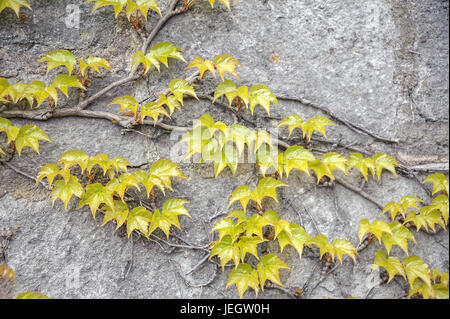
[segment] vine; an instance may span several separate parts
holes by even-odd
[[[233,191],[228,202],[228,209],[238,201],[243,209],[234,210],[214,225],[211,231],[219,236],[204,247],[172,244],[168,241],[174,227],[181,229],[180,215],[191,217],[185,206],[188,202],[181,199],[168,199],[159,210],[156,205],[156,196],[172,190],[172,178],[187,178],[179,169],[177,164],[165,159],[151,163],[148,171],[137,169],[122,157],[111,158],[103,153],[89,156],[83,150],[70,150],[61,155],[57,162],[44,165],[35,178],[37,184],[47,179],[47,188],[51,190],[52,206],[59,198],[67,209],[74,197],[78,198],[77,210],[88,206],[94,219],[99,211],[103,216],[102,226],[110,222],[116,223],[116,230],[124,226],[129,238],[133,233],[148,239],[155,237],[153,233],[158,229],[166,235],[167,243],[175,248],[193,248],[207,251],[209,261],[218,258],[223,272],[230,261],[234,264],[227,281],[227,286],[236,285],[240,298],[251,287],[257,295],[272,283],[285,290],[280,278],[280,270],[291,268],[278,256],[268,251],[266,243],[277,241],[281,254],[286,246],[292,246],[301,258],[305,248],[319,250],[319,260],[325,259],[320,281],[325,279],[336,259],[342,264],[344,256],[350,257],[356,264],[358,254],[375,239],[384,245],[386,252],[380,249],[375,256],[373,270],[381,267],[387,271],[381,283],[390,283],[396,275],[403,277],[409,284],[409,297],[435,298],[448,298],[448,274],[429,267],[419,256],[409,256],[402,260],[390,254],[393,246],[399,246],[408,256],[408,240],[417,243],[411,227],[431,234],[436,232],[436,224],[446,230],[449,216],[449,181],[443,174],[433,173],[423,181],[433,183],[432,195],[438,194],[426,207],[419,197],[404,196],[399,203],[391,202],[383,206],[353,186],[335,176],[337,170],[346,175],[355,168],[368,183],[370,174],[379,181],[385,170],[397,177],[397,172],[405,168],[393,157],[382,152],[369,156],[357,151],[346,156],[337,152],[324,152],[320,157],[312,146],[315,134],[319,133],[327,141],[326,126],[336,126],[332,119],[344,124],[353,130],[387,143],[395,143],[339,118],[326,109],[319,109],[330,117],[316,116],[306,121],[297,113],[280,120],[278,128],[287,127],[290,137],[298,128],[301,132],[299,142],[293,145],[274,137],[267,131],[214,120],[210,114],[204,113],[195,123],[193,129],[166,124],[162,121],[184,106],[184,97],[209,99],[214,104],[220,104],[235,115],[249,110],[252,116],[257,105],[264,109],[269,117],[271,105],[279,105],[279,97],[264,85],[240,86],[224,77],[226,73],[239,79],[236,68],[242,64],[235,58],[221,53],[211,60],[198,56],[188,64],[182,55],[182,49],[169,42],[162,42],[149,47],[156,35],[169,19],[190,9],[198,0],[172,1],[165,16],[156,0],[85,0],[93,5],[92,12],[106,6],[113,6],[115,18],[123,11],[133,27],[140,35],[143,44],[135,52],[128,75],[84,99],[86,88],[91,85],[89,69],[101,74],[100,68],[112,71],[111,63],[100,57],[77,58],[69,50],[57,50],[47,53],[38,62],[47,63],[46,76],[55,68],[64,67],[68,74],[59,74],[48,85],[41,81],[9,83],[8,79],[0,78],[0,133],[6,133],[7,152],[0,148],[0,155],[11,157],[1,161],[6,164],[17,150],[19,157],[24,147],[29,147],[39,154],[39,140],[51,142],[47,134],[34,125],[15,126],[6,118],[19,118],[44,121],[51,118],[68,117],[82,117],[104,119],[129,130],[141,125],[153,125],[165,130],[183,132],[180,142],[187,144],[186,153],[187,159],[199,153],[202,162],[213,162],[215,179],[228,167],[234,176],[241,161],[254,159],[262,176],[254,190],[247,185],[241,185]],[[382,210],[381,217],[390,212],[391,222],[364,219],[359,222],[358,237],[360,242],[356,247],[345,238],[328,238],[322,233],[311,238],[302,226],[280,218],[275,210],[266,210],[267,197],[277,201],[277,188],[289,186],[281,180],[294,171],[309,175],[314,174],[318,184],[329,187],[336,181],[374,203]],[[172,79],[166,91],[141,101],[130,95],[116,97],[107,105],[120,105],[118,115],[107,111],[86,110],[92,103],[115,88],[147,76],[154,68],[160,72],[162,64],[169,69],[169,59],[177,59],[187,64],[186,69],[198,69],[195,73],[185,79]],[[211,96],[201,96],[194,90],[195,83],[202,80],[210,73],[215,79],[217,71],[221,81]],[[27,0],[0,0],[0,13],[8,7],[18,16],[22,6],[32,10]],[[70,91],[78,90],[80,99],[75,107],[62,107],[58,95],[58,89],[68,99]],[[162,17],[148,36],[144,28],[150,10]],[[15,272],[6,265],[0,265],[0,280],[15,281]],[[24,293],[16,298],[39,298],[45,296],[34,293]],[[305,292],[298,288],[292,296],[301,298]],[[231,11],[230,0],[219,0],[227,8]],[[45,101],[48,107],[45,111],[39,110]],[[208,0],[212,8],[216,0]],[[226,97],[228,104],[219,102]]]

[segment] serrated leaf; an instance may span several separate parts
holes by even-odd
[[[69,75],[70,76],[73,70],[73,69],[77,62],[74,55],[70,52],[67,50],[56,50],[46,54],[43,58],[42,58],[37,62],[47,62],[47,70],[46,74],[47,74],[53,69],[59,66],[64,66],[67,68]]]
[[[317,183],[319,183],[323,176],[326,176],[333,180],[335,179],[335,178],[328,166],[320,160],[316,158],[316,160],[309,162],[309,169],[313,170],[317,178]]]
[[[157,228],[161,229],[166,235],[168,240],[170,232],[170,229],[172,225],[180,229],[181,227],[178,218],[179,215],[185,215],[191,218],[190,214],[188,212],[183,205],[189,202],[179,199],[173,199],[165,202],[162,211],[156,210],[153,214],[153,216],[149,230],[148,235],[152,234]]]
[[[115,13],[115,19],[122,10],[127,3],[127,0],[86,0],[86,2],[95,2],[92,12],[102,7],[111,5],[114,9]]]
[[[11,9],[15,12],[17,17],[19,18],[20,16],[19,14],[21,6],[23,6],[31,10],[32,10],[28,2],[28,0],[3,0],[1,1],[0,2],[0,14],[5,8],[9,8]]]
[[[276,170],[281,177],[283,176],[284,166],[283,152],[278,152],[278,148],[272,148],[268,145],[264,146],[260,147],[256,153],[256,161],[259,167],[261,173],[264,177],[268,170],[272,167]]]
[[[86,186],[86,191],[82,196],[77,209],[84,207],[85,205],[89,205],[92,214],[95,221],[95,215],[100,205],[103,204],[109,206],[113,211],[115,206],[114,204],[113,195],[112,191],[108,188],[99,183],[94,183],[96,184],[91,184]]]
[[[263,227],[267,226],[269,224],[268,220],[257,214],[256,214],[252,216],[251,216],[246,225],[246,235],[248,236],[257,235],[262,241],[263,237]]]
[[[16,104],[20,101],[23,96],[28,85],[24,83],[20,82],[15,83],[15,84],[8,86],[3,94],[7,95],[12,103]]]
[[[83,76],[87,75],[88,69],[89,68],[90,68],[94,69],[97,73],[101,73],[98,67],[102,67],[110,71],[112,71],[112,69],[110,63],[106,60],[102,58],[96,57],[88,57],[86,61],[82,60],[84,59],[79,59],[80,71]]]
[[[448,196],[449,194],[449,180],[441,173],[434,173],[430,175],[422,182],[425,183],[429,182],[433,183],[433,188],[432,193],[433,195],[439,192],[444,191],[445,191]]]
[[[181,111],[181,106],[180,104],[174,95],[169,95],[168,98],[165,94],[161,94],[161,95],[157,103],[160,105],[165,105],[169,108],[170,114],[171,116],[175,110],[175,109],[179,109],[177,110]]]
[[[279,105],[279,103],[276,97],[266,86],[262,85],[255,85],[250,88],[249,93],[249,106],[252,116],[256,105],[261,105],[265,109],[270,117],[270,104],[273,103]]]
[[[155,126],[161,114],[170,117],[165,108],[157,102],[150,102],[146,104],[141,108],[141,120],[142,124],[145,119],[145,117],[151,117],[154,121]]]
[[[214,156],[214,163],[215,179],[222,172],[225,167],[229,167],[233,174],[234,177],[238,166],[239,158],[239,154],[236,148],[233,145],[227,144],[222,148],[222,150],[216,153],[216,156]]]
[[[385,268],[388,273],[389,276],[388,283],[398,274],[400,274],[406,281],[406,274],[402,264],[400,260],[396,257],[388,257],[385,251],[380,250],[376,252],[375,258],[373,263],[372,272],[376,269],[376,268],[381,267]]]
[[[127,14],[128,20],[130,20],[133,13],[138,10],[142,13],[146,20],[147,20],[148,10],[150,9],[154,11],[161,16],[161,10],[159,5],[157,1],[155,0],[135,0],[135,2],[129,0],[127,4]]]
[[[128,109],[132,110],[135,115],[136,116],[138,112],[139,104],[134,97],[130,96],[121,96],[123,97],[118,97],[108,104],[108,105],[112,105],[116,104],[120,105],[120,111],[119,113],[123,112]]]
[[[128,205],[125,203],[121,201],[114,200],[114,209],[108,206],[103,206],[101,210],[104,214],[103,221],[101,225],[102,226],[103,226],[110,221],[115,220],[116,222],[116,230],[122,226],[127,220],[129,213]]]
[[[287,126],[289,130],[289,136],[291,135],[293,131],[297,128],[300,128],[304,132],[305,122],[299,115],[295,114],[293,115],[291,115],[281,120],[278,126],[278,127]]]
[[[390,225],[383,221],[377,220],[376,220],[371,224],[370,224],[368,219],[362,219],[359,224],[358,235],[360,242],[361,243],[365,235],[369,233],[373,234],[379,241],[379,243],[381,243],[382,235],[385,233],[392,234],[392,231]]]
[[[69,180],[66,184],[63,180],[56,181],[52,190],[52,207],[58,197],[64,204],[65,209],[67,209],[67,206],[72,196],[77,196],[75,197],[81,198],[84,193],[84,189],[83,188],[76,177],[71,175]]]
[[[379,154],[375,154],[372,158],[375,164],[376,170],[376,174],[379,180],[380,179],[383,168],[389,171],[397,177],[397,174],[395,168],[397,166],[399,166],[398,162],[391,156],[381,153],[377,153]]]
[[[159,73],[160,71],[160,64],[158,60],[154,55],[150,53],[145,55],[142,51],[138,50],[137,50],[133,56],[131,68],[133,69],[133,68],[141,62],[144,66],[144,74],[145,74],[150,70],[152,65],[156,67]]]
[[[131,234],[134,230],[138,230],[141,233],[148,238],[149,237],[148,230],[149,223],[151,222],[154,215],[144,207],[136,207],[129,212],[127,219],[127,233],[129,238]],[[158,214],[160,212],[157,210]]]
[[[115,157],[111,160],[110,164],[112,168],[113,167],[117,173],[120,171],[128,172],[127,171],[127,167],[131,166],[131,165],[128,160],[125,159],[121,157]]]
[[[397,245],[408,255],[408,247],[407,240],[409,239],[417,244],[416,240],[415,240],[414,236],[408,229],[398,222],[394,222],[389,225],[391,229],[391,233],[384,232],[382,235],[382,239],[388,254],[390,253],[392,246]]]
[[[413,289],[414,283],[417,278],[419,278],[431,288],[431,272],[428,265],[419,257],[415,256],[409,256],[403,260],[403,263],[409,284],[411,289]]]
[[[240,201],[245,213],[249,201],[250,201],[253,191],[246,185],[242,185],[235,189],[231,195],[230,200],[229,198],[228,209],[235,201]]]
[[[401,204],[391,201],[384,207],[382,211],[382,215],[383,215],[388,212],[390,212],[392,221],[394,221],[397,215],[400,214],[405,218],[406,217],[404,208],[403,207]]]
[[[303,133],[303,137],[308,141],[310,141],[314,131],[318,131],[319,132],[326,138],[327,138],[326,131],[326,127],[327,125],[331,125],[336,126],[336,124],[327,118],[322,116],[317,116],[310,119],[304,124]]]
[[[326,236],[322,234],[319,234],[311,239],[309,243],[310,245],[314,245],[320,248],[320,260],[327,252],[330,256],[334,261],[335,253],[335,249],[333,245],[334,244],[331,244]]]
[[[224,75],[225,73],[229,73],[233,75],[237,78],[239,79],[239,77],[236,71],[236,67],[237,65],[241,66],[240,62],[238,60],[231,56],[226,54],[221,54],[217,56],[216,56],[214,60],[214,65],[218,72],[223,82],[225,80]]]
[[[156,58],[167,67],[168,67],[168,58],[174,58],[182,61],[186,63],[187,63],[181,54],[182,50],[171,43],[169,42],[163,42],[157,44],[152,47],[149,53],[149,55],[150,55]]]
[[[140,190],[138,181],[136,180],[135,176],[129,173],[123,173],[125,174],[121,174],[118,178],[113,178],[106,186],[110,191],[117,194],[122,200],[123,202],[125,193],[130,187],[135,187],[139,190]]]
[[[186,80],[182,79],[175,79],[170,82],[169,87],[170,92],[172,92],[180,103],[183,105],[183,95],[186,94],[192,96],[198,100],[198,98],[192,85],[189,85],[189,84]]]
[[[440,195],[433,199],[433,200],[430,204],[427,209],[432,210],[437,210],[441,213],[446,225],[448,223],[449,215],[449,199],[447,195]]]
[[[33,81],[32,83],[28,84],[24,91],[24,92],[23,96],[27,99],[31,108],[33,108],[34,101],[36,101],[36,108],[39,108],[40,106],[50,95],[44,83],[40,81]]]
[[[185,69],[193,68],[197,68],[200,73],[200,79],[203,79],[204,75],[208,71],[212,73],[214,77],[216,76],[215,69],[212,61],[210,60],[204,60],[202,57],[198,56],[191,61],[191,62]]]
[[[187,177],[177,168],[180,166],[168,160],[162,159],[152,164],[149,171],[150,175],[153,175],[159,178],[163,182],[164,187],[168,188],[173,191],[170,178],[176,177],[185,178]]]
[[[248,221],[246,212],[242,210],[235,210],[226,217],[231,218],[236,218],[237,220],[237,224],[240,224]]]
[[[241,299],[246,290],[250,287],[255,291],[256,296],[258,295],[259,287],[259,280],[257,271],[248,264],[243,263],[231,271],[227,281],[227,289],[230,285],[235,284],[238,290],[238,293]]]
[[[417,205],[417,202],[424,202],[423,200],[417,197],[409,196],[405,196],[401,198],[400,203],[402,206],[405,213],[407,213],[410,208],[420,209],[419,208]]]
[[[297,169],[306,173],[310,175],[309,171],[309,167],[308,163],[315,160],[314,156],[311,152],[300,146],[292,146],[287,149],[284,154],[284,170],[288,178],[289,174],[292,169]]]
[[[253,193],[251,199],[257,203],[261,206],[262,201],[264,197],[269,197],[273,198],[276,202],[278,202],[276,193],[276,189],[279,187],[287,187],[288,185],[283,183],[283,182],[276,180],[270,177],[267,177],[260,180],[257,187]]]
[[[423,219],[426,223],[433,231],[434,232],[436,232],[435,226],[436,224],[440,225],[444,230],[445,228],[445,224],[443,218],[442,220],[442,215],[440,211],[432,208],[429,207],[431,206],[426,206],[421,209],[419,214],[419,218],[423,218]]]
[[[347,174],[346,165],[348,161],[345,157],[337,153],[331,152],[332,153],[327,153],[322,156],[321,162],[326,165],[331,172],[336,169],[340,170]]]
[[[310,239],[309,235],[306,232],[303,227],[293,223],[290,223],[287,228],[284,228],[277,236],[281,251],[281,253],[286,245],[290,245],[294,247],[297,251],[299,255],[299,258],[301,258],[304,246],[309,243]]]
[[[254,256],[258,259],[259,259],[257,251],[257,245],[263,242],[264,242],[264,240],[258,237],[250,236],[243,236],[239,238],[238,246],[240,250],[240,258],[243,263],[245,258],[245,257],[247,253],[248,253]]]
[[[349,158],[347,169],[349,170],[354,167],[356,167],[363,176],[367,182],[368,180],[368,170],[369,172],[369,169],[373,176],[375,175],[376,171],[375,163],[372,158],[364,158],[363,154],[357,153],[352,153]]]
[[[217,255],[220,259],[220,262],[222,267],[222,271],[224,271],[224,267],[229,261],[233,260],[235,265],[235,270],[240,263],[240,251],[237,242],[233,242],[230,236],[225,236],[222,240],[213,242],[211,246],[211,251],[209,259]]]
[[[143,184],[146,189],[147,195],[147,197],[149,197],[152,190],[153,190],[154,186],[157,186],[165,196],[165,188],[164,184],[161,179],[154,175],[151,175],[144,171],[140,170],[134,172],[134,176],[137,182]]]
[[[71,151],[66,151],[59,159],[57,163],[58,165],[62,163],[64,164],[64,168],[68,169],[71,167],[75,165],[79,165],[83,173],[86,169],[89,163],[89,156],[84,153],[83,151],[79,150],[69,150]]]
[[[86,89],[81,83],[77,77],[65,74],[61,74],[56,77],[52,83],[52,86],[60,90],[67,98],[68,96],[68,90],[70,87],[74,87],[79,88],[83,90],[87,90]]]
[[[264,286],[266,281],[269,280],[274,283],[280,286],[284,287],[280,280],[279,275],[279,269],[290,269],[283,261],[273,254],[269,254],[262,257],[257,267],[258,274],[259,276],[261,289],[264,291]]]
[[[89,158],[87,169],[87,173],[91,173],[92,169],[97,165],[103,170],[105,176],[107,172],[110,167],[111,163],[108,155],[103,153],[101,153]]]
[[[219,235],[219,242],[226,235],[230,236],[233,242],[237,240],[241,234],[245,229],[244,225],[235,223],[234,221],[228,218],[226,218],[217,222],[214,227],[213,227],[211,232],[218,231]]]
[[[334,245],[335,252],[341,264],[342,264],[342,259],[343,255],[347,255],[351,257],[353,259],[354,263],[356,263],[356,259],[355,255],[357,255],[357,253],[356,249],[352,243],[347,240],[341,238],[337,238],[333,243],[333,247]]]
[[[43,140],[51,142],[47,134],[38,127],[34,125],[30,124],[31,125],[26,125],[21,128],[20,129],[15,140],[15,143],[18,154],[21,155],[21,152],[24,147],[28,147],[32,148],[35,152],[39,154],[39,140]]]
[[[45,164],[41,169],[37,175],[36,180],[36,184],[38,184],[42,179],[47,178],[48,183],[50,189],[52,185],[54,178],[59,174],[61,169],[55,164]]]

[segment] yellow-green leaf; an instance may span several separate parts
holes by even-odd
[[[73,70],[73,69],[77,62],[74,55],[70,52],[67,50],[58,50],[47,53],[43,58],[42,58],[37,62],[47,62],[47,74],[53,69],[59,66],[65,66],[67,69],[70,76]]]
[[[68,90],[70,87],[74,87],[79,88],[83,90],[87,90],[86,89],[81,83],[77,77],[65,74],[61,74],[56,77],[52,83],[52,86],[60,90],[67,98],[68,96]]]
[[[249,93],[249,105],[252,116],[253,115],[255,107],[259,104],[265,109],[270,117],[270,104],[273,103],[279,105],[279,103],[276,97],[266,86],[262,85],[255,85],[250,88]]]
[[[79,203],[78,208],[79,209],[85,206],[85,205],[89,205],[92,215],[95,220],[95,215],[100,205],[103,204],[109,206],[113,211],[115,206],[114,204],[113,195],[112,191],[108,188],[99,183],[94,183],[96,184],[91,184],[86,186],[86,190],[84,194],[83,194]]]
[[[20,129],[15,140],[16,148],[20,157],[21,152],[24,147],[30,147],[39,154],[39,140],[44,140],[50,142],[51,141],[46,133],[36,126],[29,124],[31,125],[26,125],[21,128]]]
[[[434,173],[430,175],[422,182],[425,183],[429,182],[433,183],[433,188],[432,193],[433,195],[439,192],[444,191],[445,191],[448,196],[449,194],[449,180],[443,174],[439,173]]]
[[[52,190],[52,207],[58,197],[64,204],[65,209],[67,209],[67,206],[72,196],[77,196],[75,197],[81,198],[84,193],[84,189],[78,181],[77,177],[71,175],[69,180],[66,184],[63,180],[56,181]]]
[[[224,267],[229,261],[233,260],[236,269],[240,263],[240,251],[237,242],[233,242],[230,236],[226,236],[221,240],[219,240],[212,243],[211,247],[211,251],[209,259],[217,255],[220,259],[220,262],[222,267],[222,271],[224,271]]]
[[[379,250],[377,252],[373,263],[372,272],[379,267],[381,267],[385,268],[388,273],[389,276],[388,283],[398,274],[400,274],[406,281],[406,274],[402,264],[400,260],[396,257],[388,257],[385,251]]]
[[[248,264],[240,264],[237,268],[233,269],[230,274],[227,281],[227,289],[230,285],[235,284],[238,290],[238,293],[241,299],[246,291],[250,286],[254,290],[257,298],[259,287],[259,280],[257,271]]]
[[[290,269],[285,263],[274,254],[269,254],[262,257],[257,267],[258,274],[259,276],[261,289],[264,291],[264,286],[266,281],[269,280],[274,283],[280,286],[284,287],[280,280],[279,275],[279,269]]]
[[[237,65],[241,66],[240,62],[238,60],[231,56],[226,54],[221,54],[217,56],[216,56],[214,60],[214,65],[216,68],[223,82],[225,80],[224,75],[225,73],[229,73],[233,75],[237,78],[239,79],[239,77],[236,71],[236,67]]]
[[[138,230],[141,233],[148,238],[149,234],[148,233],[148,228],[149,224],[152,220],[152,213],[143,207],[136,207],[129,212],[127,219],[127,233],[129,238],[131,234],[134,230]]]

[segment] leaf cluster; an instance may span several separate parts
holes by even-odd
[[[146,20],[148,16],[148,11],[151,10],[155,12],[161,16],[161,10],[157,0],[86,0],[87,3],[94,2],[93,12],[100,8],[107,6],[113,6],[115,14],[115,18],[117,18],[120,12],[126,7],[126,15],[129,21],[132,17],[132,16],[138,12],[143,15]]]
[[[0,117],[0,133],[6,133],[7,139],[7,145],[13,144],[20,157],[23,148],[28,147],[32,148],[35,152],[39,154],[39,140],[51,141],[47,134],[35,125],[31,124],[20,127],[15,126],[7,119]],[[0,147],[0,154],[6,155],[4,151]]]
[[[378,250],[373,263],[372,271],[380,267],[384,268],[388,274],[388,284],[397,275],[402,276],[409,284],[409,298],[413,295],[419,295],[423,298],[428,299],[449,299],[449,273],[442,273],[437,269],[431,271],[429,266],[419,257],[415,256],[410,256],[406,258],[402,262],[396,257],[388,257],[384,251]]]

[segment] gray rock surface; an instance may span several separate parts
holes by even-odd
[[[228,53],[243,63],[238,69],[240,80],[233,79],[240,85],[265,84],[278,96],[306,99],[328,108],[336,115],[387,139],[399,139],[399,144],[387,144],[351,130],[341,124],[328,130],[328,139],[376,153],[380,151],[391,154],[408,166],[431,163],[448,163],[448,70],[448,1],[442,0],[265,0],[241,0],[233,5],[230,13],[218,2],[213,10],[206,0],[199,0],[191,10],[170,20],[152,44],[168,40],[184,50],[183,56],[189,61],[198,55],[211,59],[219,53]],[[16,270],[17,280],[13,295],[23,291],[38,291],[55,298],[238,298],[235,287],[225,288],[229,267],[223,273],[212,263],[206,263],[184,279],[177,274],[189,271],[206,255],[204,251],[181,249],[168,253],[169,246],[141,239],[132,244],[121,230],[115,232],[112,223],[100,228],[100,218],[94,221],[88,209],[75,210],[76,204],[73,200],[67,212],[59,200],[52,209],[49,192],[5,166],[0,166],[0,228],[18,229],[6,252],[8,264]],[[23,19],[19,19],[8,9],[0,14],[0,76],[14,81],[51,80],[59,69],[54,70],[45,78],[45,64],[35,62],[47,52],[58,49],[70,49],[77,57],[100,56],[110,61],[114,71],[103,78],[94,77],[87,96],[128,73],[134,51],[140,44],[140,39],[122,12],[115,21],[112,8],[102,8],[91,14],[92,5],[73,0],[30,0],[33,11],[22,9]],[[54,162],[67,150],[80,149],[91,155],[106,153],[111,157],[123,156],[135,165],[173,156],[178,136],[153,127],[139,129],[149,137],[131,132],[123,134],[119,127],[105,120],[65,118],[36,123],[49,135],[53,143],[40,143],[41,157],[25,149],[21,157],[15,156],[10,164],[34,176],[44,164]],[[330,188],[318,187],[313,178],[301,173],[294,173],[285,181],[289,186],[278,191],[279,203],[267,200],[267,207],[278,211],[282,218],[301,224],[311,236],[322,232],[331,239],[342,237],[356,244],[359,219],[380,219],[379,209],[356,194],[337,184]],[[219,212],[228,213],[227,202],[230,194],[238,185],[247,184],[254,188],[258,180],[254,164],[241,164],[234,178],[228,168],[215,180],[212,165],[181,162],[181,169],[188,178],[174,181],[174,192],[164,197],[158,192],[157,206],[161,207],[167,198],[182,198],[191,202],[186,206],[193,218],[181,218],[182,230],[175,233],[195,245],[202,246],[209,242],[209,233]],[[369,298],[401,298],[408,289],[403,279],[396,279],[390,284],[371,289],[370,268],[375,252],[382,247],[374,243],[360,254],[356,266],[348,259],[307,296],[314,298],[363,298],[370,292]],[[139,98],[151,97],[167,88],[171,78],[185,78],[193,73],[180,61],[170,61],[170,68],[148,74],[147,78],[114,90],[89,107],[94,110],[118,110],[107,105],[114,97],[131,94]],[[301,261],[293,248],[288,247],[279,255],[292,269],[281,271],[281,279],[288,287],[301,288],[309,281],[310,288],[317,283],[322,265],[316,252],[306,249]],[[416,180],[384,174],[381,183],[371,180],[362,189],[383,204],[409,194],[431,200]],[[410,255],[419,255],[432,267],[445,271],[449,269],[448,232],[441,231],[432,236],[420,232],[416,234],[418,246],[410,242]],[[280,99],[280,107],[272,106],[270,119],[261,108],[256,108],[255,117],[241,113],[260,127],[268,129],[277,126],[277,119],[296,113],[308,118],[322,113],[299,102]],[[176,112],[168,124],[188,126],[204,112],[231,125],[234,119],[231,113],[206,101],[187,100],[183,112]],[[218,80],[208,76],[197,88],[198,92],[209,93],[218,85]],[[268,289],[257,298],[287,298],[287,294],[275,289]],[[75,25],[70,13],[74,4],[80,11],[80,26]],[[363,179],[354,172],[344,179],[359,186]],[[158,17],[151,13],[147,32],[155,25]],[[77,92],[70,100],[61,102],[71,106],[77,102]],[[402,259],[407,255],[395,247],[392,253]],[[270,244],[266,249],[279,254],[279,246]],[[12,119],[15,124],[24,125],[31,121]],[[278,55],[279,62],[269,59],[274,53]],[[168,2],[160,0],[164,13]],[[204,288],[195,287],[208,282],[216,278]],[[318,148],[329,149],[332,145],[324,144]],[[254,292],[248,292],[245,297],[254,298]]]

